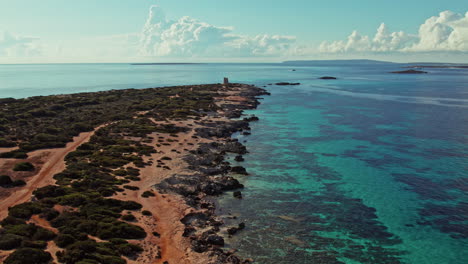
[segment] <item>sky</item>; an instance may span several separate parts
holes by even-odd
[[[468,58],[468,6],[463,0],[395,0],[391,1],[361,0],[347,1],[329,0],[325,1],[307,0],[242,0],[230,1],[208,0],[82,0],[78,1],[62,0],[0,0],[0,63],[101,62],[181,62],[264,62],[303,59],[374,59],[399,61],[465,62]]]

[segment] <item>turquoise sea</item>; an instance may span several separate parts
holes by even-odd
[[[273,95],[264,97],[259,108],[247,112],[259,116],[261,120],[252,124],[252,136],[234,135],[245,143],[250,151],[243,164],[251,175],[240,179],[246,187],[243,191],[244,200],[233,199],[232,192],[218,198],[219,213],[230,226],[244,221],[247,228],[226,241],[229,247],[238,249],[241,255],[254,258],[259,263],[277,264],[288,263],[373,263],[448,264],[468,263],[468,92],[468,69],[426,69],[430,74],[416,75],[400,75],[388,73],[407,65],[384,63],[335,63],[274,64],[213,64],[136,66],[125,64],[96,64],[0,65],[0,97],[20,97],[129,88],[141,88],[187,84],[220,82],[225,75],[233,81],[264,86]],[[279,81],[300,82],[300,86],[283,86],[269,85]],[[336,76],[338,80],[317,80],[323,75]]]

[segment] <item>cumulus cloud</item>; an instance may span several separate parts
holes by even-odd
[[[420,41],[415,45],[409,48],[409,50],[420,51],[468,51],[468,11],[464,16],[450,11],[445,11],[440,13],[440,15],[429,18],[419,29],[419,35]]]
[[[459,14],[449,11],[445,11],[428,19],[420,26],[418,34],[408,34],[402,31],[396,32],[390,32],[384,23],[381,24],[374,37],[362,35],[355,31],[349,36],[347,40],[328,42],[324,42],[320,45],[319,50],[325,53],[367,52],[432,52],[445,51],[468,52],[468,12],[464,15]]]
[[[287,36],[278,36],[260,35],[252,37],[234,34],[233,28],[216,26],[188,17],[183,17],[175,21],[167,19],[162,9],[158,6],[151,6],[150,13],[141,34],[139,51],[141,55],[150,56],[185,57],[228,57],[259,56],[276,56],[288,53],[295,42],[295,38]]]
[[[7,31],[0,31],[0,56],[13,57],[31,56],[35,56],[40,54],[40,46],[38,43],[39,38],[31,37],[21,36],[13,34]]]

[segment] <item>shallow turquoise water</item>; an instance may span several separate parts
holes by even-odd
[[[388,263],[467,263],[467,183],[468,149],[466,145],[468,115],[461,100],[459,106],[439,106],[430,97],[423,103],[371,98],[358,95],[317,93],[311,84],[289,89],[286,93],[281,87],[271,87],[272,96],[265,99],[259,109],[248,113],[259,115],[261,121],[253,125],[253,135],[246,137],[249,153],[244,164],[252,175],[243,179],[246,188],[243,201],[238,201],[226,195],[220,202],[222,208],[230,208],[229,212],[240,216],[239,220],[226,220],[232,224],[244,220],[249,226],[242,234],[229,240],[230,246],[249,256],[255,256],[260,263]],[[420,80],[415,79],[398,88],[392,96],[400,96],[401,89],[420,88]],[[341,83],[338,88],[353,90],[348,85]],[[393,85],[382,82],[374,87]]]
[[[402,65],[359,66],[345,67],[337,65],[326,67],[280,65],[276,64],[223,64],[152,66],[134,66],[122,64],[72,65],[0,65],[0,97],[22,97],[36,95],[129,88],[138,88],[185,84],[218,82],[226,75],[234,81],[265,86],[273,95],[265,97],[259,109],[247,112],[259,116],[261,121],[252,123],[252,136],[237,136],[250,150],[243,164],[251,175],[240,179],[246,187],[243,191],[244,200],[233,199],[231,193],[219,198],[220,212],[230,226],[245,221],[246,229],[227,241],[230,247],[237,248],[242,255],[252,257],[260,263],[401,263],[422,264],[467,263],[468,213],[467,193],[468,189],[468,72],[464,70],[432,70],[426,75],[392,75],[387,72],[398,69]],[[283,87],[268,84],[279,81],[302,82],[301,86]],[[330,75],[340,77],[335,81],[321,81],[316,77]],[[237,215],[238,219],[228,219],[229,214]]]

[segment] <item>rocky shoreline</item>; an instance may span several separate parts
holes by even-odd
[[[25,109],[33,108],[37,116],[21,122],[8,122],[7,144],[12,147],[1,149],[0,168],[4,179],[23,180],[26,185],[8,189],[1,187],[3,196],[0,229],[0,262],[30,263],[36,254],[44,259],[36,263],[71,263],[86,261],[101,263],[158,264],[191,264],[252,263],[251,259],[242,259],[234,254],[235,250],[223,252],[224,239],[222,234],[233,235],[245,227],[245,223],[237,223],[233,226],[223,226],[223,222],[215,214],[215,205],[209,198],[235,189],[235,198],[242,198],[241,185],[232,175],[247,175],[246,169],[240,166],[231,166],[225,159],[226,153],[235,153],[238,162],[247,151],[241,143],[231,137],[234,132],[250,134],[249,122],[259,120],[254,115],[242,119],[244,110],[257,108],[260,96],[269,94],[263,89],[243,84],[210,84],[159,88],[118,90],[94,93],[42,97],[9,101],[0,105],[11,120]],[[13,170],[17,163],[27,163],[36,169],[27,173]],[[28,226],[35,232],[18,232]],[[36,236],[37,231],[48,236]],[[24,131],[20,136],[14,131]]]
[[[190,152],[184,158],[191,173],[175,174],[154,187],[161,193],[174,193],[182,196],[188,205],[197,210],[188,214],[181,220],[185,227],[183,236],[188,237],[191,242],[191,249],[198,253],[208,252],[209,256],[213,259],[213,264],[228,263],[252,263],[253,259],[242,259],[234,254],[235,250],[226,252],[221,249],[224,244],[224,239],[220,232],[224,229],[229,235],[233,235],[245,227],[245,223],[240,223],[236,226],[223,227],[223,222],[215,213],[215,205],[207,196],[219,195],[227,191],[242,189],[243,186],[232,174],[246,175],[246,169],[240,166],[231,167],[229,162],[224,159],[228,153],[237,154],[237,160],[243,160],[242,155],[247,153],[247,148],[237,140],[231,138],[232,134],[239,132],[246,132],[250,131],[249,122],[258,120],[256,116],[247,117],[241,120],[235,120],[242,116],[244,110],[256,108],[259,104],[258,96],[269,95],[266,90],[249,85],[231,84],[231,88],[224,88],[221,92],[221,97],[216,100],[220,110],[216,113],[211,113],[214,117],[209,121],[195,122],[202,127],[195,129],[197,137],[207,139],[210,143],[203,143],[195,150]],[[241,191],[235,191],[236,197],[241,198]]]

